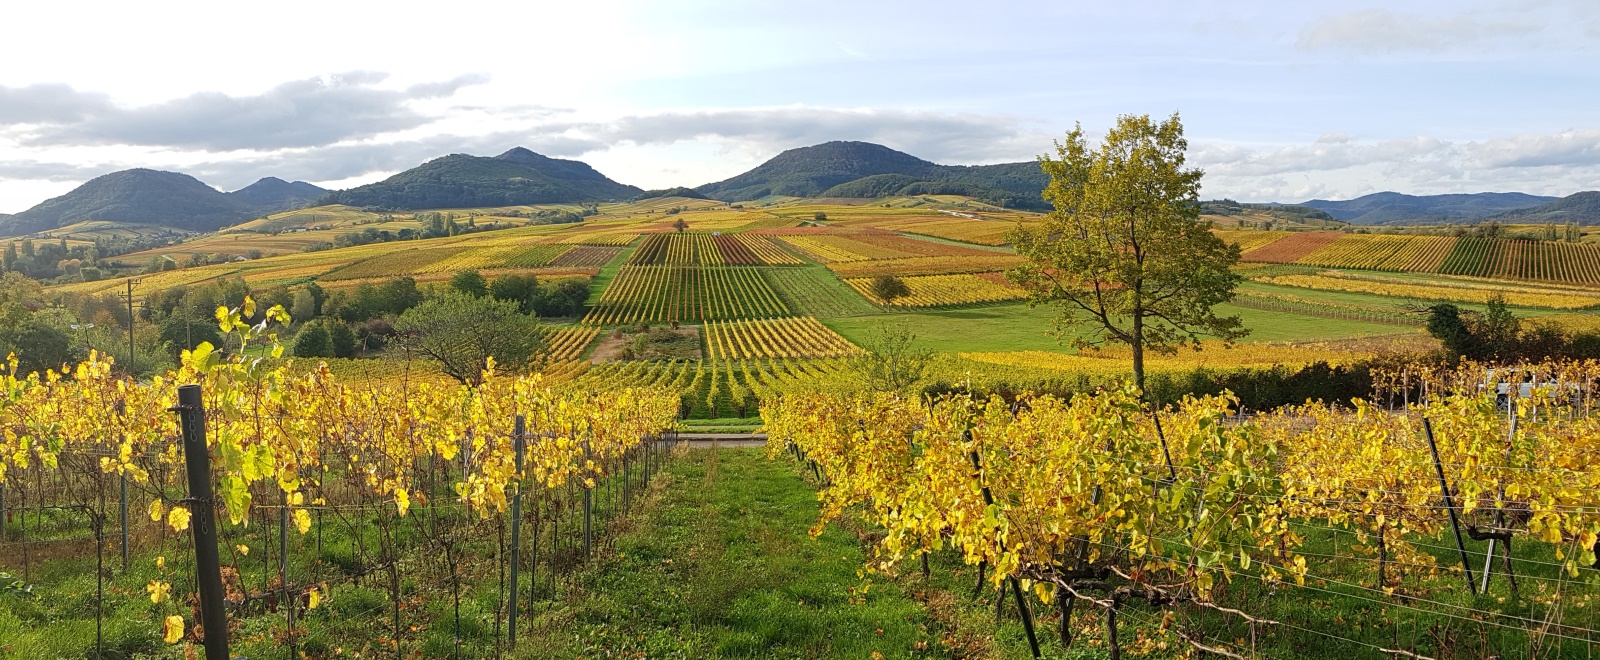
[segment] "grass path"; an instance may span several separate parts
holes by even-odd
[[[938,642],[925,609],[896,584],[876,581],[866,594],[852,593],[864,581],[856,574],[865,559],[858,537],[833,525],[815,540],[806,533],[818,517],[815,493],[785,462],[768,462],[760,449],[703,449],[669,463],[649,513],[618,538],[612,551],[581,579],[583,587],[568,594],[557,607],[539,618],[531,647],[517,649],[531,657],[770,658],[880,658],[948,657]]]

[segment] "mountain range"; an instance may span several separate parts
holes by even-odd
[[[1358,225],[1437,223],[1448,222],[1474,222],[1555,202],[1562,198],[1515,193],[1497,193],[1453,194],[1417,196],[1391,192],[1379,192],[1348,200],[1337,201],[1316,199],[1296,204],[1328,212],[1336,219]]]
[[[434,159],[378,182],[340,191],[328,191],[308,183],[268,177],[233,192],[222,192],[186,174],[145,169],[124,170],[92,179],[72,191],[14,215],[0,214],[0,235],[17,235],[51,230],[83,220],[101,220],[162,226],[195,231],[212,231],[270,213],[310,205],[336,204],[404,210],[624,201],[656,196],[698,197],[733,203],[776,197],[825,198],[867,198],[943,194],[964,195],[1009,208],[1049,210],[1040,194],[1048,180],[1035,162],[971,166],[941,165],[870,142],[834,141],[785,151],[754,168],[728,179],[695,187],[646,191],[614,181],[581,161],[550,158],[518,146],[494,157],[453,154]],[[1290,205],[1324,212],[1336,219],[1359,225],[1450,222],[1563,223],[1600,224],[1600,192],[1585,192],[1562,198],[1513,193],[1488,193],[1416,196],[1383,191],[1350,200],[1312,200]]]
[[[16,235],[51,230],[85,220],[102,220],[163,226],[193,231],[208,231],[271,213],[301,206],[327,191],[306,182],[287,182],[274,178],[263,179],[243,189],[229,193],[221,192],[186,174],[138,168],[111,173],[92,179],[66,194],[43,202],[23,212],[0,218],[0,233]]]

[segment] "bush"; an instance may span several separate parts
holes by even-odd
[[[319,323],[307,323],[296,336],[293,348],[293,355],[300,357],[316,357],[325,358],[334,357],[334,349],[329,331],[325,326]]]

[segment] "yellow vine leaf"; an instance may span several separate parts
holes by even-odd
[[[171,615],[166,618],[165,622],[163,638],[164,642],[168,644],[173,644],[179,641],[184,636],[184,621],[181,615]]]
[[[303,509],[298,509],[293,512],[293,517],[295,525],[300,534],[304,535],[308,532],[311,526],[311,520],[307,511]]]
[[[167,599],[171,589],[170,583],[158,580],[151,580],[147,585],[147,592],[152,603],[158,604]]]
[[[406,515],[410,505],[410,501],[406,490],[402,488],[396,488],[394,492],[394,499],[398,510],[398,514],[402,517]]]
[[[168,524],[175,532],[180,532],[188,529],[192,515],[186,507],[179,507],[174,507],[169,513],[167,518]]]
[[[319,588],[312,588],[309,592],[308,606],[307,609],[316,609],[320,603],[322,599]]]
[[[156,500],[151,502],[149,509],[149,514],[151,521],[158,522],[162,519],[164,512],[162,504],[159,500]]]
[[[236,549],[241,555],[248,556],[250,549],[247,545],[241,544],[237,544]]]

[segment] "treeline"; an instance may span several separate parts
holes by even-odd
[[[1526,323],[1511,312],[1502,297],[1496,295],[1489,299],[1484,312],[1477,312],[1449,304],[1435,304],[1423,310],[1428,314],[1427,331],[1442,343],[1450,359],[1457,360],[1464,358],[1479,361],[1539,361],[1547,359],[1600,359],[1600,330],[1566,330],[1553,324],[1535,321]]]
[[[48,295],[39,282],[16,272],[0,276],[0,350],[17,354],[22,372],[37,371],[84,359],[91,348],[109,354],[135,374],[155,373],[173,366],[180,353],[204,342],[225,347],[214,317],[217,307],[239,307],[248,295],[258,307],[252,323],[263,321],[266,310],[281,304],[294,321],[280,339],[295,355],[311,357],[356,357],[384,350],[397,336],[396,324],[403,314],[438,296],[461,293],[501,302],[530,317],[580,316],[590,293],[587,278],[565,278],[541,281],[532,275],[505,275],[490,282],[475,271],[459,272],[448,284],[420,285],[412,278],[404,277],[330,290],[314,282],[292,289],[286,286],[252,287],[240,277],[222,278],[195,285],[170,287],[136,296],[130,317],[128,300],[117,293]],[[129,353],[129,327],[133,331],[133,353]]]

